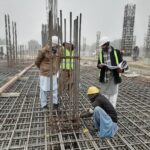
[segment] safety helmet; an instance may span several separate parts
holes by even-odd
[[[87,93],[88,95],[93,94],[99,93],[100,92],[98,88],[94,86],[92,86],[88,88]]]
[[[101,46],[108,42],[110,42],[109,38],[105,36],[100,39],[100,43],[99,46]]]

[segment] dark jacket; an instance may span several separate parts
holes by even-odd
[[[121,83],[122,79],[121,81],[121,77],[120,77],[118,72],[117,69],[113,69],[115,70],[112,70],[114,78],[114,81],[116,84]],[[117,66],[114,54],[114,49],[115,48],[111,47],[112,51],[110,53],[111,65],[113,66]],[[102,83],[104,83],[105,73],[107,68],[106,67],[102,67],[104,68],[101,68],[99,81]],[[121,55],[120,50],[118,50],[116,49],[117,54],[118,58],[118,61],[119,63],[123,61],[121,60],[123,60]],[[98,57],[98,61],[97,68],[100,63],[101,65],[99,55]],[[102,52],[102,61],[104,64],[103,50]]]
[[[93,98],[95,99],[91,101],[94,101],[92,102],[92,106],[95,108],[97,106],[101,107],[111,118],[113,122],[117,123],[117,113],[113,106],[106,97],[100,94],[98,94]],[[88,117],[92,116],[92,114],[88,112],[85,112],[81,114],[81,117]]]

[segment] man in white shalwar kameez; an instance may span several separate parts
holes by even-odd
[[[50,74],[52,71],[53,75],[53,78],[52,76],[53,82],[52,88],[53,86],[53,107],[54,109],[58,109],[59,104],[58,99],[58,86],[57,75],[59,70],[60,62],[60,48],[58,44],[58,37],[56,36],[52,36],[52,50],[50,50],[48,45],[47,45],[43,48],[40,51],[39,49],[38,55],[35,61],[35,65],[39,68],[40,72],[40,99],[41,107],[45,109],[48,109],[48,104],[47,106],[48,100],[48,96],[50,89],[51,85],[50,78]],[[53,59],[51,62],[50,59]],[[52,62],[52,64],[49,63]],[[52,67],[49,66],[53,65],[52,66]]]

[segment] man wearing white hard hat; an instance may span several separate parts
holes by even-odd
[[[38,51],[38,55],[35,61],[35,65],[39,68],[40,72],[40,97],[41,107],[44,109],[48,109],[47,100],[48,100],[48,96],[50,89],[50,73],[54,74],[53,75],[53,109],[58,109],[58,104],[59,106],[58,99],[58,89],[57,76],[57,72],[58,72],[61,60],[60,59],[60,47],[58,43],[58,37],[56,36],[52,36],[52,49],[49,49],[49,45],[48,44],[40,50]],[[52,60],[52,64],[49,63],[51,63],[50,59],[54,59]],[[52,67],[49,66],[53,65],[52,66]]]
[[[123,61],[122,56],[120,52],[121,51],[114,48],[110,45],[110,41],[108,37],[102,37],[100,41],[100,51],[98,57],[98,61],[97,68],[100,69],[100,78],[99,78],[101,90],[103,94],[106,98],[107,97],[114,107],[115,108],[116,108],[116,104],[118,95],[118,84],[122,82],[121,81],[120,73],[123,73],[124,70],[122,69],[110,69],[105,65],[116,66]]]

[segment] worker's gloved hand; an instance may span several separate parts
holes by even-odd
[[[91,117],[94,112],[91,108],[88,108],[87,110],[80,113],[79,116],[80,118],[84,118]]]
[[[93,114],[94,113],[93,109],[89,108],[89,110],[88,110],[90,114]]]

